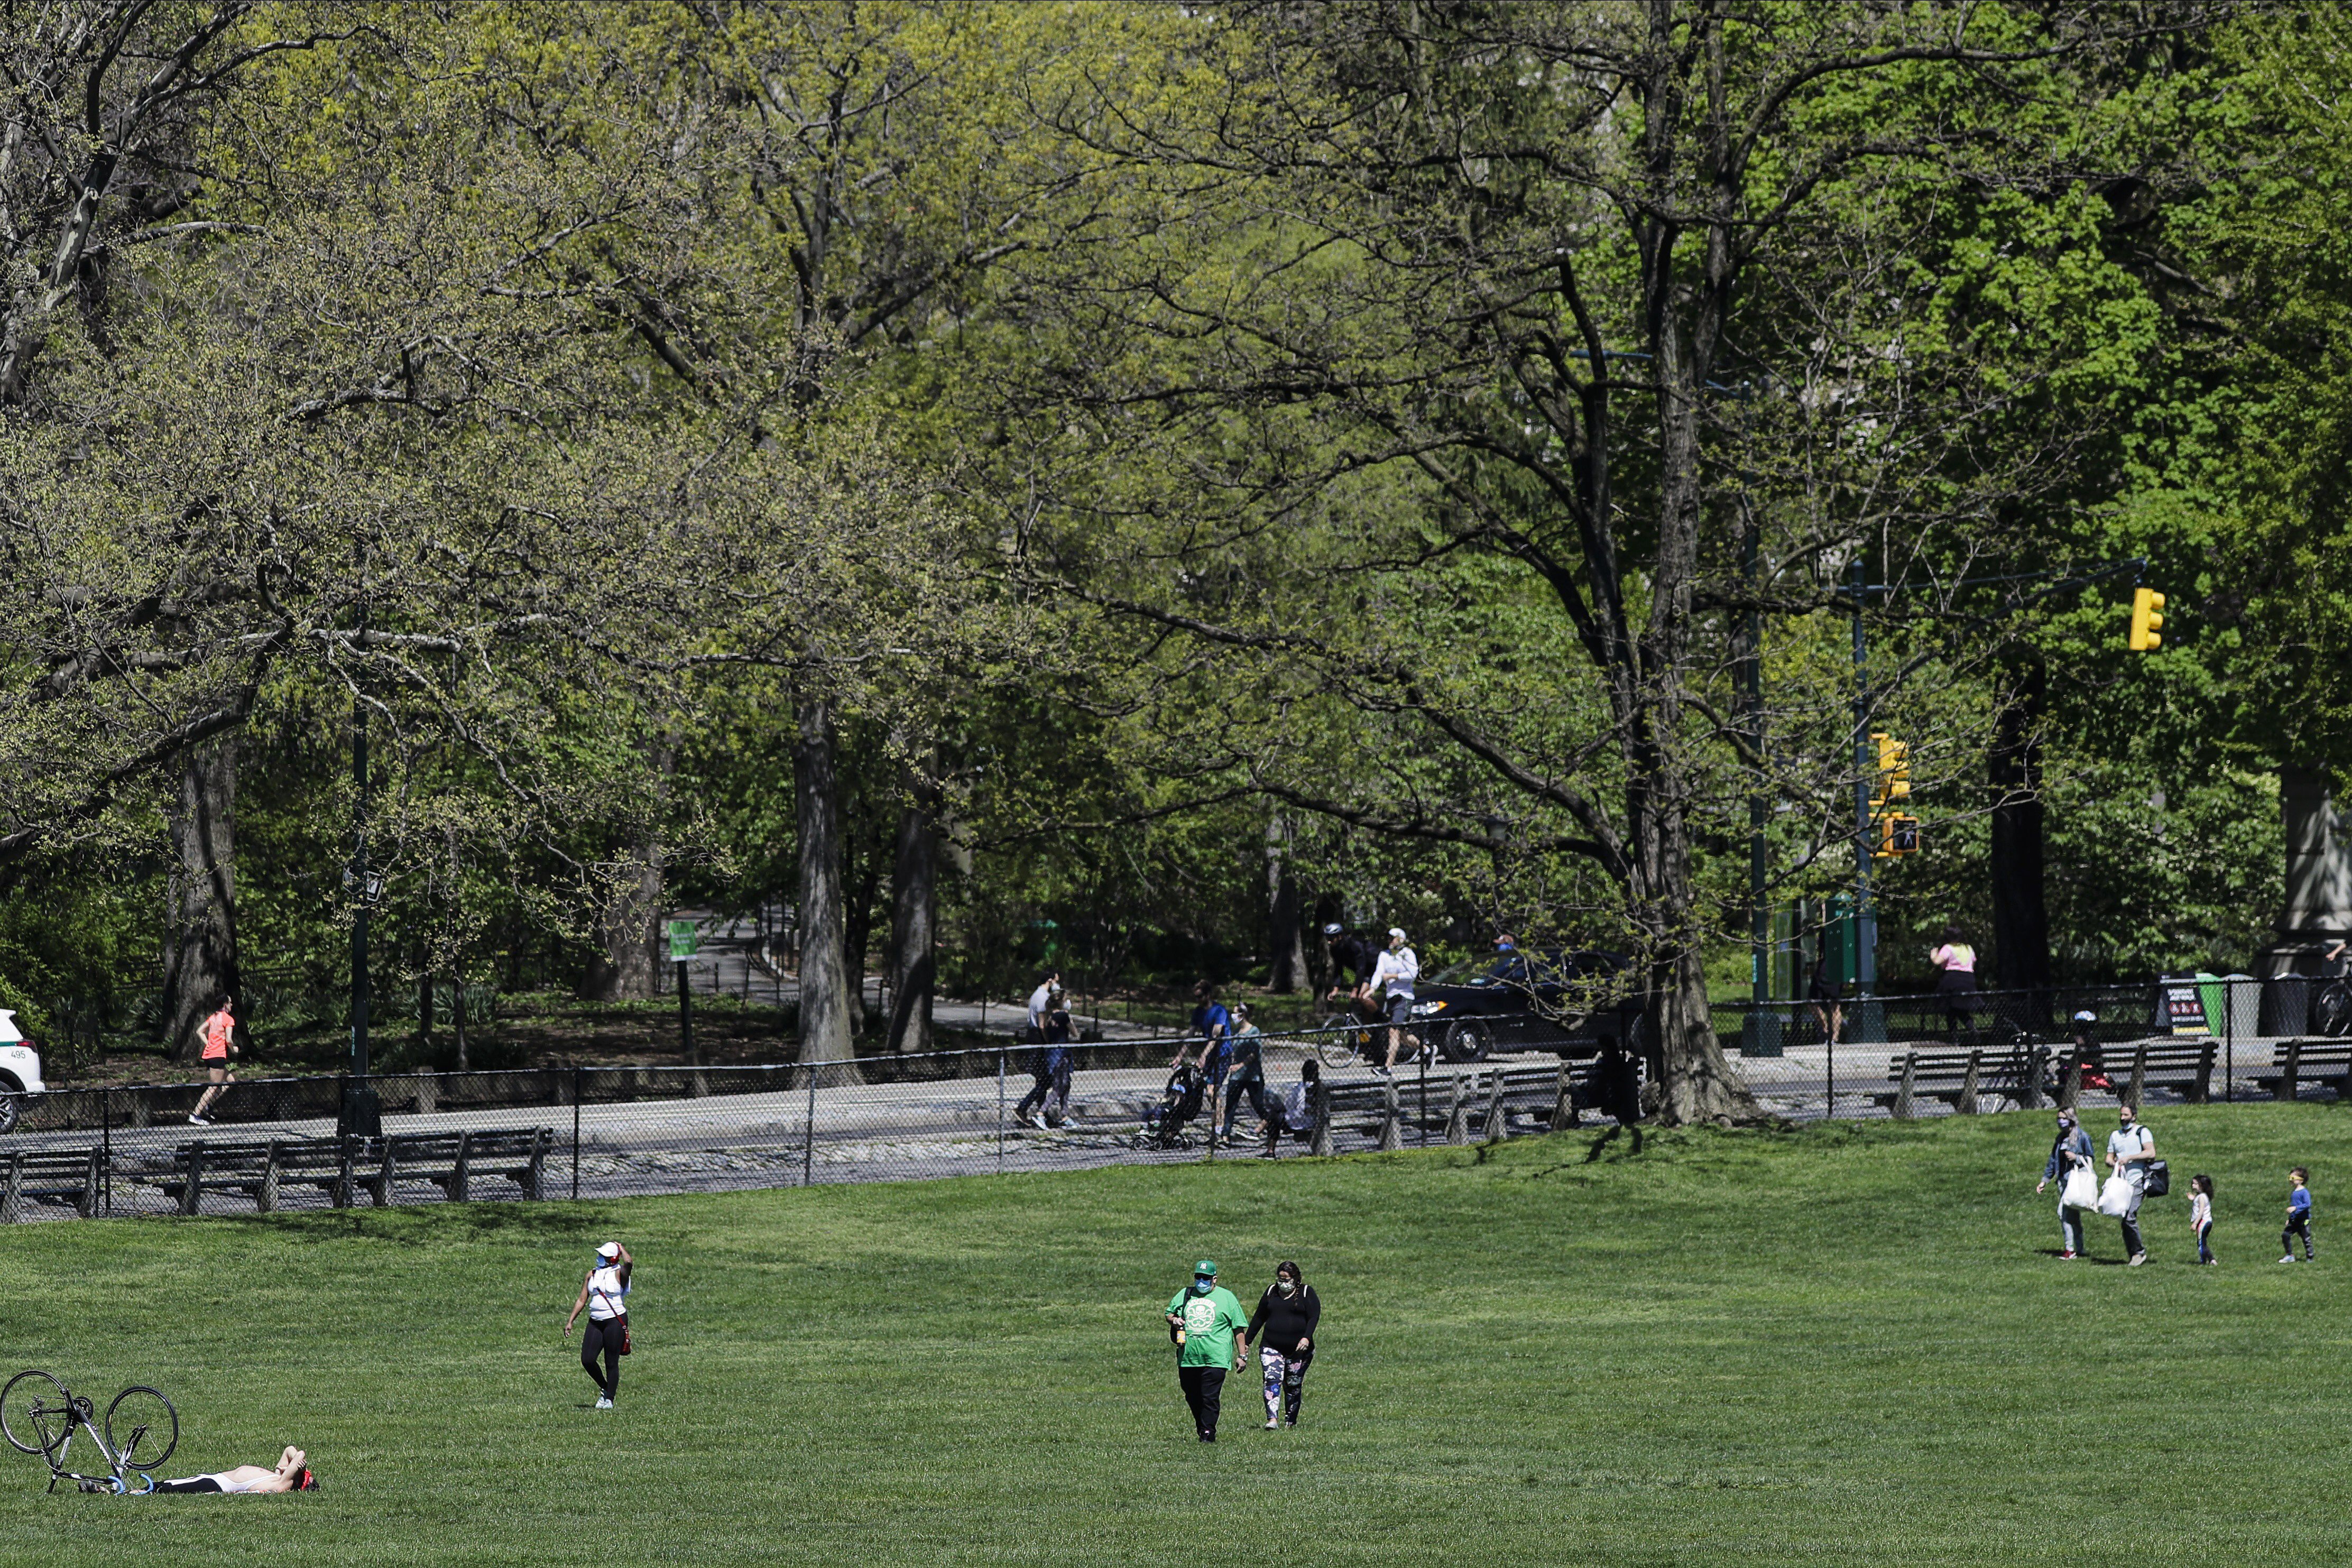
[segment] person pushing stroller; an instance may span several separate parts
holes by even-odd
[[[1145,1110],[1143,1133],[1139,1141],[1140,1146],[1165,1151],[1182,1147],[1184,1129],[1202,1113],[1208,1081],[1205,1073],[1190,1060],[1180,1060],[1171,1069],[1158,1104]]]

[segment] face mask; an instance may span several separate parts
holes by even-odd
[[[1276,1285],[1285,1295],[1295,1293],[1297,1288],[1296,1281],[1286,1278],[1277,1277]]]
[[[1206,1296],[1214,1287],[1214,1279],[1195,1279],[1191,1289],[1197,1295]]]

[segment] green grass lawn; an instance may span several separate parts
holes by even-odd
[[[2151,1119],[2181,1194],[2148,1205],[2153,1264],[2122,1268],[2114,1221],[2097,1221],[2094,1264],[2059,1263],[2051,1203],[2032,1194],[2049,1137],[2042,1116],[1650,1136],[1643,1151],[1591,1134],[1322,1163],[1253,1162],[584,1205],[468,1205],[231,1220],[51,1223],[0,1232],[8,1365],[44,1364],[102,1398],[131,1380],[166,1388],[184,1419],[172,1474],[270,1459],[286,1440],[306,1445],[327,1489],[313,1497],[114,1499],[42,1495],[38,1460],[0,1452],[0,1561],[50,1563],[1160,1563],[1254,1557],[1294,1563],[2318,1563],[2347,1560],[2344,1281],[2352,1267],[2352,1116],[2320,1107],[2162,1110]],[[1298,1258],[1327,1306],[1304,1426],[1265,1434],[1250,1382],[1230,1384],[1223,1442],[1192,1440],[1158,1310],[1206,1252],[1249,1305],[1281,1256]],[[594,1242],[624,1238],[642,1260],[621,1410],[601,1414],[559,1327]],[[2286,1165],[2314,1167],[2321,1262],[2275,1263]],[[2221,1268],[2192,1268],[2185,1193],[2192,1170],[2218,1178]]]

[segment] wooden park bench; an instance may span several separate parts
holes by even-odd
[[[2206,1103],[2210,1100],[2212,1072],[2216,1058],[2216,1042],[2207,1039],[2175,1042],[2149,1041],[2099,1048],[2082,1066],[2084,1070],[2107,1077],[2120,1103],[2141,1106],[2147,1089],[2158,1087],[2176,1089],[2189,1103]],[[2060,1096],[2063,1102],[2073,1103],[2062,1072]],[[2067,1059],[2063,1051],[2058,1058],[2062,1064]]]
[[[1346,1126],[1372,1138],[1381,1150],[1402,1147],[1402,1127],[1409,1122],[1427,1131],[1443,1126],[1447,1142],[1460,1144],[1481,1139],[1506,1137],[1511,1116],[1547,1125],[1570,1125],[1580,1108],[1589,1107],[1590,1065],[1561,1062],[1554,1065],[1494,1066],[1432,1075],[1425,1118],[1419,1078],[1327,1082],[1331,1127]]]
[[[2333,1086],[2339,1100],[2352,1100],[2352,1041],[2291,1039],[2276,1045],[2269,1069],[2255,1076],[2255,1083],[2269,1089],[2278,1100],[2294,1100],[2304,1084],[2315,1082]]]
[[[470,1201],[473,1182],[495,1176],[516,1183],[528,1201],[541,1197],[543,1163],[552,1144],[552,1129],[541,1128],[362,1138],[281,1139],[229,1142],[197,1141],[173,1150],[163,1169],[138,1173],[178,1201],[181,1214],[197,1214],[204,1193],[236,1192],[253,1199],[258,1213],[275,1212],[284,1187],[310,1187],[328,1191],[333,1207],[350,1207],[363,1190],[377,1207],[392,1205],[399,1180],[425,1180],[440,1186],[454,1203]]]
[[[1915,1101],[1921,1098],[1943,1100],[1962,1115],[1976,1113],[1981,1095],[1995,1094],[2017,1100],[2021,1109],[2039,1105],[2041,1077],[2048,1054],[2043,1049],[2021,1046],[2003,1048],[1910,1051],[1890,1061],[1886,1079],[1895,1087],[1870,1098],[1888,1106],[1894,1118],[1907,1119],[1915,1114]]]
[[[472,1182],[484,1177],[503,1178],[519,1185],[526,1201],[541,1198],[543,1165],[553,1142],[553,1129],[544,1128],[393,1135],[381,1141],[381,1167],[361,1181],[378,1207],[392,1204],[397,1180],[425,1180],[441,1187],[451,1202],[470,1202]]]
[[[28,1201],[72,1201],[77,1215],[87,1219],[94,1215],[101,1188],[103,1157],[98,1145],[79,1150],[29,1151],[15,1150],[0,1154],[0,1223],[18,1223],[24,1218],[23,1205]]]
[[[154,1184],[168,1196],[177,1198],[182,1215],[198,1214],[204,1193],[237,1193],[252,1198],[259,1214],[276,1212],[282,1188],[309,1187],[328,1191],[333,1207],[351,1206],[356,1162],[365,1156],[370,1145],[368,1140],[334,1138],[287,1138],[266,1141],[197,1141],[177,1147],[169,1156],[169,1172]]]

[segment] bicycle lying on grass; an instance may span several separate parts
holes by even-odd
[[[159,1390],[141,1384],[123,1389],[108,1406],[101,1423],[91,1400],[74,1395],[61,1381],[46,1371],[29,1368],[13,1376],[0,1392],[0,1433],[18,1451],[43,1456],[51,1469],[50,1492],[61,1482],[72,1481],[79,1491],[141,1495],[154,1490],[153,1471],[167,1460],[177,1445],[178,1425],[175,1408]],[[108,1468],[105,1475],[88,1475],[68,1468],[68,1456],[78,1430],[86,1434]]]

